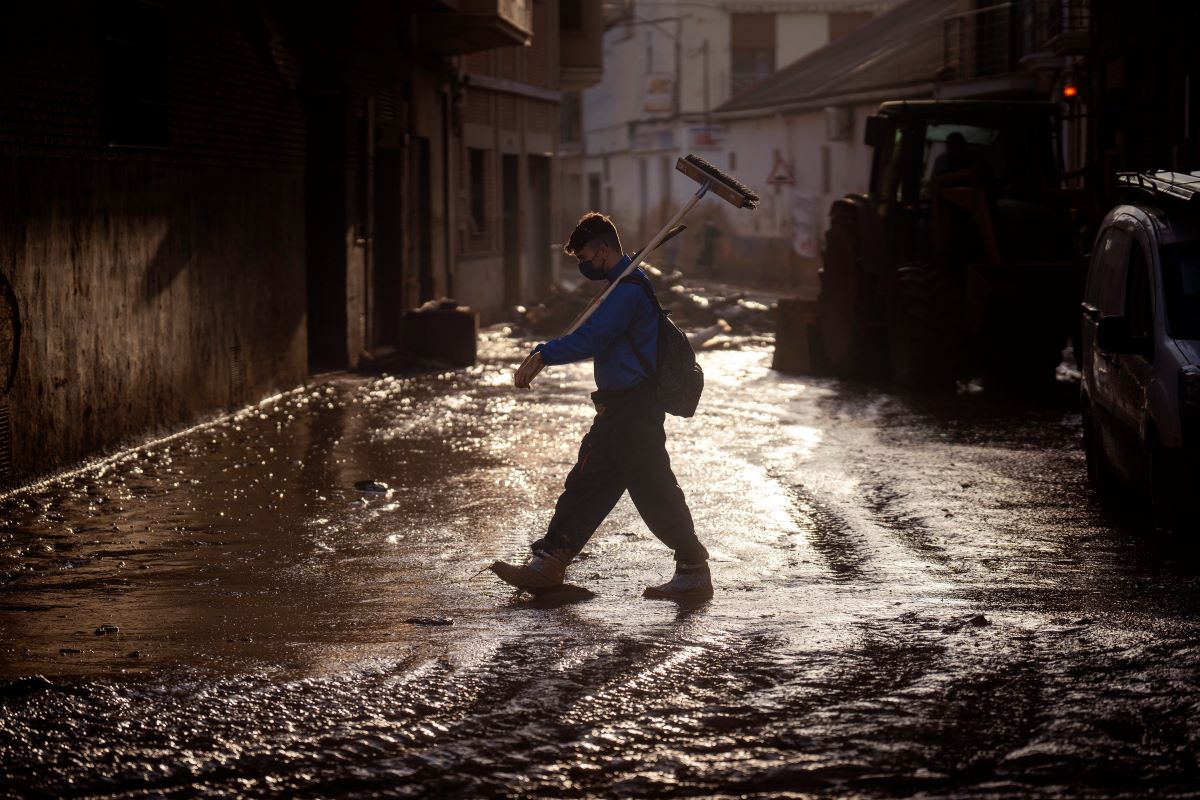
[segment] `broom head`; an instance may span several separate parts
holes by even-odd
[[[702,157],[690,154],[677,160],[676,169],[691,179],[701,184],[708,183],[711,192],[738,208],[756,209],[760,197],[755,192],[735,178],[722,171]]]

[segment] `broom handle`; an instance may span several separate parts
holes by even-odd
[[[617,279],[613,281],[597,299],[586,309],[576,319],[560,337],[564,337],[574,332],[584,324],[607,297],[613,291],[623,278],[630,274],[644,262],[645,255],[653,251],[667,234],[695,205],[708,191],[710,184],[706,181],[689,201],[651,240],[649,244],[640,251],[641,255],[629,264]]]
[[[648,245],[640,251],[641,255],[628,266],[614,282],[583,311],[559,338],[564,337],[572,333],[582,326],[625,276],[630,274],[643,263],[646,254],[654,250],[661,242],[669,231],[685,216],[708,191],[711,185],[710,181],[705,181],[701,187],[667,225],[658,232]],[[522,364],[522,369],[533,358],[535,354],[530,354]],[[529,378],[529,382],[541,372],[541,366]]]
[[[582,309],[566,330],[569,331],[574,330],[574,326],[585,314],[589,313],[589,309],[597,305],[604,295],[604,291],[594,297],[583,310]],[[673,238],[687,228],[683,225],[676,225],[669,230],[659,243],[659,246]],[[635,258],[641,255],[646,250],[640,250],[635,252],[631,258]]]

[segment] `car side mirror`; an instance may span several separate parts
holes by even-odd
[[[1131,336],[1128,320],[1125,316],[1114,315],[1103,317],[1099,320],[1096,337],[1096,344],[1103,352],[1121,355],[1134,355],[1149,356],[1151,352],[1151,343],[1149,338],[1144,336]]]
[[[882,115],[871,115],[866,118],[864,132],[864,143],[873,148],[881,147],[889,143],[893,136],[892,127]]]

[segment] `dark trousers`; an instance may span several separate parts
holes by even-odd
[[[592,395],[597,411],[591,428],[582,441],[577,461],[567,478],[546,535],[532,545],[532,549],[572,558],[580,552],[626,490],[650,531],[673,551],[677,563],[699,563],[708,559],[708,553],[696,536],[690,511],[672,470],[665,446],[664,413],[648,383],[631,389],[614,392],[596,392]]]

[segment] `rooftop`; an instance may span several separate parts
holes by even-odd
[[[786,110],[801,110],[845,103],[932,95],[935,75],[943,59],[943,21],[959,9],[955,0],[909,0],[874,18],[856,30],[811,53],[752,85],[717,108],[713,114],[729,117],[752,116]]]

